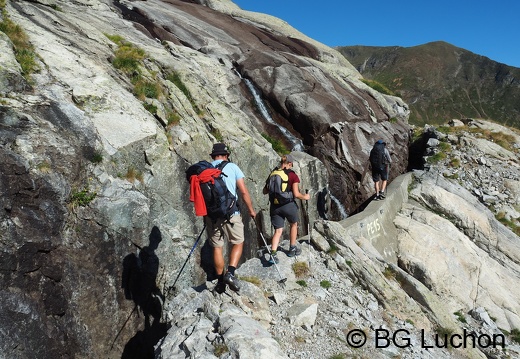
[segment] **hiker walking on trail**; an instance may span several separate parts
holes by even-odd
[[[271,223],[275,230],[271,243],[271,255],[269,262],[272,264],[278,263],[277,252],[279,242],[283,232],[285,219],[290,223],[290,246],[286,256],[292,257],[301,254],[301,249],[296,246],[297,238],[298,206],[294,199],[309,200],[310,196],[308,193],[304,194],[300,193],[298,185],[300,181],[299,177],[292,169],[294,160],[292,154],[282,156],[279,166],[272,171],[266,182],[263,192],[265,194],[269,194]]]
[[[382,200],[386,197],[385,193],[387,184],[388,177],[389,167],[391,163],[391,158],[388,150],[386,147],[386,142],[380,139],[374,145],[370,153],[369,159],[371,167],[372,172],[372,176],[375,186],[375,200]]]
[[[244,239],[244,226],[240,212],[237,205],[235,203],[235,209],[229,218],[222,218],[212,219],[208,216],[204,217],[208,231],[208,235],[210,244],[213,248],[213,256],[214,266],[218,279],[217,285],[214,289],[219,293],[224,293],[227,284],[232,291],[239,291],[240,287],[239,282],[235,276],[235,271],[242,254]],[[237,197],[240,196],[247,207],[250,216],[254,218],[256,215],[249,192],[245,184],[244,175],[240,168],[232,162],[228,162],[230,153],[227,147],[224,143],[215,143],[210,156],[212,159],[212,165],[221,169],[223,173],[223,177],[228,190]],[[229,265],[224,273],[225,262],[223,254],[224,238],[224,234],[232,245],[229,257]],[[223,161],[227,161],[222,168]]]

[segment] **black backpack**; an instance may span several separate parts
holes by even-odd
[[[199,176],[200,187],[206,206],[208,216],[213,220],[221,218],[228,220],[234,213],[238,211],[237,200],[236,196],[230,192],[225,183],[223,176],[227,176],[222,172],[224,168],[229,162],[223,161],[215,167],[209,161],[200,161],[192,165],[186,170],[186,179],[190,182],[193,175]]]
[[[385,165],[385,147],[384,143],[380,143],[378,142],[376,143],[375,143],[371,151],[370,150],[370,155],[369,157],[370,163],[373,169],[382,169]]]
[[[289,187],[289,172],[292,170],[286,170],[279,168],[275,168],[271,173],[266,181],[266,186],[269,191],[269,200],[271,204],[278,205],[283,205],[288,203],[294,201],[294,195],[292,191]]]

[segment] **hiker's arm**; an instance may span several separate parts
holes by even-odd
[[[392,161],[390,154],[387,148],[385,148],[385,155],[387,159],[388,165],[391,165]]]
[[[264,195],[269,193],[269,190],[266,184],[263,189],[263,193]]]
[[[251,198],[248,190],[245,184],[245,182],[243,178],[237,180],[237,188],[241,198],[246,205],[248,209],[250,215],[253,219],[256,215],[256,213],[253,207]]]
[[[310,199],[310,195],[309,193],[303,194],[299,191],[298,183],[293,183],[292,186],[292,190],[295,199],[308,200]]]

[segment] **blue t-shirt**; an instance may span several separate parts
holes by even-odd
[[[229,191],[238,198],[236,188],[236,184],[237,180],[245,177],[243,173],[239,167],[235,163],[229,162],[224,168],[223,173],[227,176],[223,176],[223,178]],[[224,160],[216,160],[212,161],[212,165],[216,167],[219,164]]]

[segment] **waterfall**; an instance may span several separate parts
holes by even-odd
[[[284,127],[275,122],[270,115],[262,99],[261,95],[250,80],[243,78],[248,88],[253,96],[256,103],[262,115],[267,122],[271,124],[276,126],[289,141],[292,145],[292,151],[303,151],[304,149],[302,141],[296,137],[289,131]]]
[[[337,207],[341,217],[341,220],[347,218],[348,216],[348,215],[344,207],[340,201],[334,196],[330,192],[330,198],[333,200]]]

